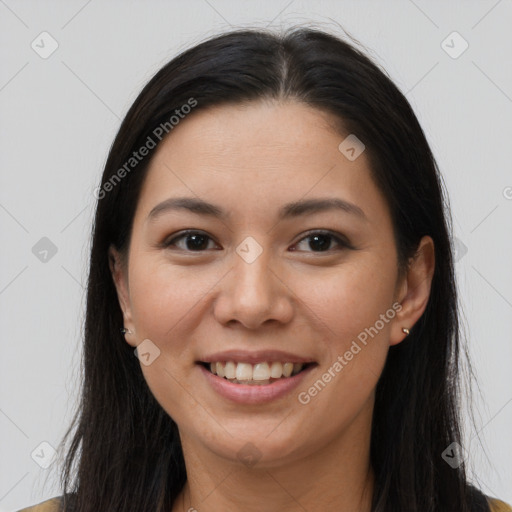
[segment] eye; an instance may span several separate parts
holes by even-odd
[[[329,231],[315,231],[308,234],[308,235],[300,240],[296,246],[302,244],[309,239],[308,247],[314,252],[326,252],[330,250],[333,241],[341,248],[353,248],[351,244],[341,236],[337,236]],[[297,250],[293,248],[290,250],[294,251]]]
[[[333,242],[339,248],[354,248],[343,236],[327,231],[317,230],[310,233],[304,237],[293,247],[289,250],[295,251],[297,246],[304,244],[309,240],[308,247],[314,252],[326,252],[331,250]],[[210,236],[200,231],[194,230],[187,230],[172,238],[161,245],[166,248],[176,247],[187,252],[202,252],[209,248],[209,242],[212,242],[218,247]]]
[[[203,252],[203,250],[208,248],[208,241],[214,241],[207,235],[199,231],[189,230],[184,232],[173,238],[168,241],[165,241],[162,245],[167,248],[172,246],[176,246],[180,249],[191,252]],[[183,240],[185,245],[180,247],[177,242]]]

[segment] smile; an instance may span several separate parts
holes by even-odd
[[[219,362],[203,363],[204,366],[213,374],[223,378],[232,383],[250,385],[266,385],[278,380],[296,375],[302,371],[307,365],[302,363],[282,362],[275,361],[271,362],[261,362],[254,364],[239,362],[228,361],[226,362]]]
[[[299,386],[302,380],[319,364],[315,363],[263,362],[253,364],[240,362],[226,361],[228,362],[199,362],[197,365],[208,385],[215,393],[230,401],[247,405],[259,405],[283,398]],[[271,377],[279,373],[280,377]]]

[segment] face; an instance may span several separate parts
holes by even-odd
[[[300,459],[343,438],[356,424],[360,432],[370,427],[375,388],[390,346],[404,340],[403,327],[411,327],[423,311],[428,296],[432,258],[422,256],[408,278],[399,278],[393,228],[387,203],[373,181],[365,151],[353,161],[337,148],[345,138],[333,129],[333,118],[301,103],[258,103],[199,110],[181,122],[158,148],[151,163],[136,210],[127,266],[122,268],[113,249],[111,263],[126,327],[134,332],[125,337],[132,346],[140,346],[141,368],[152,392],[165,411],[177,422],[183,442],[193,443],[218,456],[236,461],[249,449],[262,465],[270,466]],[[249,383],[229,382],[222,374],[229,374]],[[210,361],[221,376],[210,373]]]

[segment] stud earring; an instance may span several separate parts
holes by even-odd
[[[409,329],[405,328],[402,328],[402,330],[406,335],[407,337],[410,333]]]
[[[122,334],[132,334],[134,333],[130,330],[125,328],[121,328],[120,330]]]

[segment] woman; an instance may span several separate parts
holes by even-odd
[[[91,255],[85,332],[83,392],[80,407],[65,440],[72,436],[62,477],[63,496],[27,510],[106,511],[375,511],[498,511],[512,508],[479,492],[467,479],[460,431],[458,381],[458,317],[452,253],[443,191],[435,160],[409,103],[383,71],[352,45],[331,35],[308,29],[294,29],[281,36],[254,30],[236,31],[207,40],[170,61],[144,88],[126,116],[111,149],[97,196],[98,200]]]

